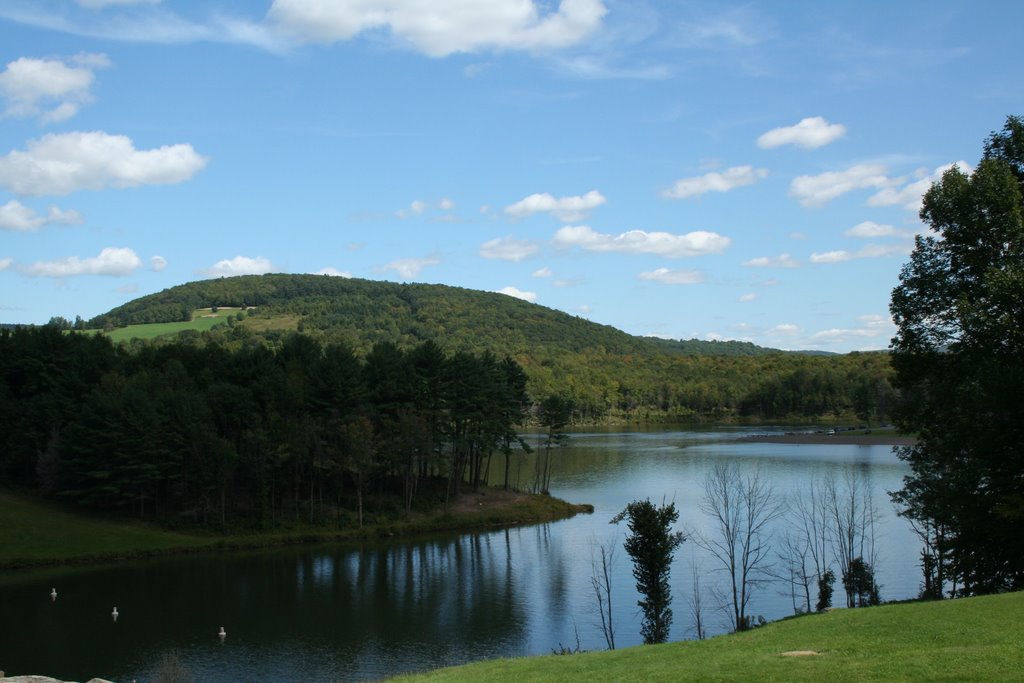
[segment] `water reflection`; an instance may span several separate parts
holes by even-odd
[[[162,654],[175,649],[198,680],[361,680],[492,657],[547,653],[560,644],[574,646],[577,631],[583,648],[598,649],[604,646],[590,580],[592,544],[614,538],[619,545],[626,531],[607,522],[633,499],[674,500],[680,511],[680,525],[694,529],[705,524],[698,507],[704,474],[717,462],[727,458],[743,467],[760,467],[779,492],[795,491],[817,476],[858,471],[870,478],[873,500],[881,514],[877,574],[884,599],[906,598],[917,592],[917,543],[905,524],[893,515],[885,491],[898,487],[905,468],[886,447],[814,446],[735,442],[737,430],[692,432],[622,432],[577,434],[556,456],[551,493],[569,500],[594,504],[595,513],[552,524],[412,542],[386,542],[356,546],[307,547],[164,559],[115,567],[34,576],[0,586],[0,666],[10,674],[41,673],[81,681],[97,675],[114,680],[149,679]],[[687,607],[694,565],[704,566],[701,582],[707,591],[721,578],[689,541],[681,549],[672,568],[675,619],[671,639],[689,637],[693,628]],[[613,577],[614,619],[619,647],[640,643],[635,587],[629,562],[621,546]],[[750,612],[775,620],[792,612],[790,590],[771,586],[756,596]],[[517,455],[509,469],[524,488],[533,478],[533,460]],[[501,482],[505,462],[495,457],[490,481]],[[121,615],[115,624],[109,616],[115,603]],[[49,592],[55,584],[60,597],[52,602]],[[221,625],[229,634],[223,641],[216,636]],[[722,632],[724,625],[711,622],[711,632]],[[704,617],[716,620],[709,605]]]

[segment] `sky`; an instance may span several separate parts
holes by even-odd
[[[953,164],[970,173],[988,135],[1024,109],[1024,59],[1019,49],[1024,3],[987,1],[746,2],[665,0],[6,0],[0,3],[0,322],[43,324],[54,316],[90,318],[135,298],[198,279],[276,272],[443,284],[508,294],[638,335],[679,339],[740,340],[775,348],[842,352],[887,348],[894,331],[887,304],[917,234],[929,232],[918,216],[922,194]]]

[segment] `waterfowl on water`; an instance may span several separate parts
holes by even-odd
[[[218,633],[218,637],[222,639],[226,638],[226,632],[223,626],[221,626],[219,631]]]

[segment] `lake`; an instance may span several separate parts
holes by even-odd
[[[884,600],[906,599],[918,593],[920,545],[904,520],[897,518],[885,492],[899,488],[907,469],[886,446],[794,445],[739,441],[739,436],[773,430],[737,429],[577,432],[556,456],[550,492],[569,501],[594,504],[595,513],[553,523],[482,533],[356,545],[304,546],[261,551],[174,557],[112,566],[38,573],[0,583],[0,667],[10,675],[35,673],[82,681],[95,676],[118,681],[149,680],[162,654],[175,650],[197,681],[322,681],[367,680],[487,658],[551,653],[559,648],[604,649],[591,580],[594,543],[614,543],[618,548],[613,578],[613,616],[618,647],[640,644],[640,619],[630,561],[621,546],[628,529],[608,522],[632,500],[674,501],[680,512],[679,531],[708,530],[708,521],[699,509],[705,475],[717,462],[730,461],[749,473],[759,468],[781,497],[806,488],[814,478],[855,472],[868,481],[878,515],[876,576]],[[670,640],[695,637],[689,605],[694,565],[700,568],[705,617],[713,634],[729,630],[723,614],[715,609],[710,591],[723,577],[690,539],[678,550],[672,570],[674,620]],[[772,620],[794,613],[789,589],[778,581],[757,591],[748,612]],[[532,480],[533,460],[519,456],[510,467],[525,485]],[[498,457],[493,464],[492,482],[500,481],[503,464]],[[837,582],[834,604],[843,605],[842,586]],[[52,584],[59,592],[55,602],[48,596]],[[228,634],[222,641],[216,634],[222,625]],[[110,614],[115,605],[120,615],[115,623]]]

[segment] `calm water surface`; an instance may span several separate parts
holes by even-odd
[[[868,478],[879,514],[877,575],[884,599],[903,599],[917,594],[919,544],[904,521],[895,516],[885,491],[897,489],[907,469],[886,446],[796,445],[737,442],[736,437],[753,430],[733,430],[577,433],[559,454],[552,481],[552,495],[594,505],[595,513],[550,524],[410,542],[289,548],[268,551],[169,558],[114,567],[39,574],[0,584],[0,668],[9,675],[35,673],[83,681],[96,676],[118,681],[149,680],[161,655],[174,649],[198,681],[327,681],[364,680],[487,658],[548,653],[561,645],[595,650],[604,647],[590,580],[593,543],[613,541],[619,547],[612,594],[617,646],[640,644],[637,599],[629,559],[620,546],[627,530],[608,521],[630,501],[644,498],[674,500],[681,514],[678,530],[704,529],[707,522],[698,509],[704,476],[717,461],[729,460],[748,470],[760,467],[781,496],[806,487],[816,477],[857,472]],[[672,569],[674,619],[671,640],[694,637],[689,609],[693,566],[699,566],[706,594],[722,577],[690,541],[682,545]],[[789,590],[778,584],[760,589],[748,611],[771,620],[793,613]],[[716,633],[728,626],[704,594],[705,618]],[[533,473],[531,460],[512,463],[525,485]],[[216,635],[220,625],[229,633],[222,643]],[[52,584],[60,593],[54,603],[48,595]],[[120,616],[115,624],[109,613],[116,604]],[[495,462],[495,482],[504,466]],[[836,587],[837,604],[843,600],[841,586]]]

